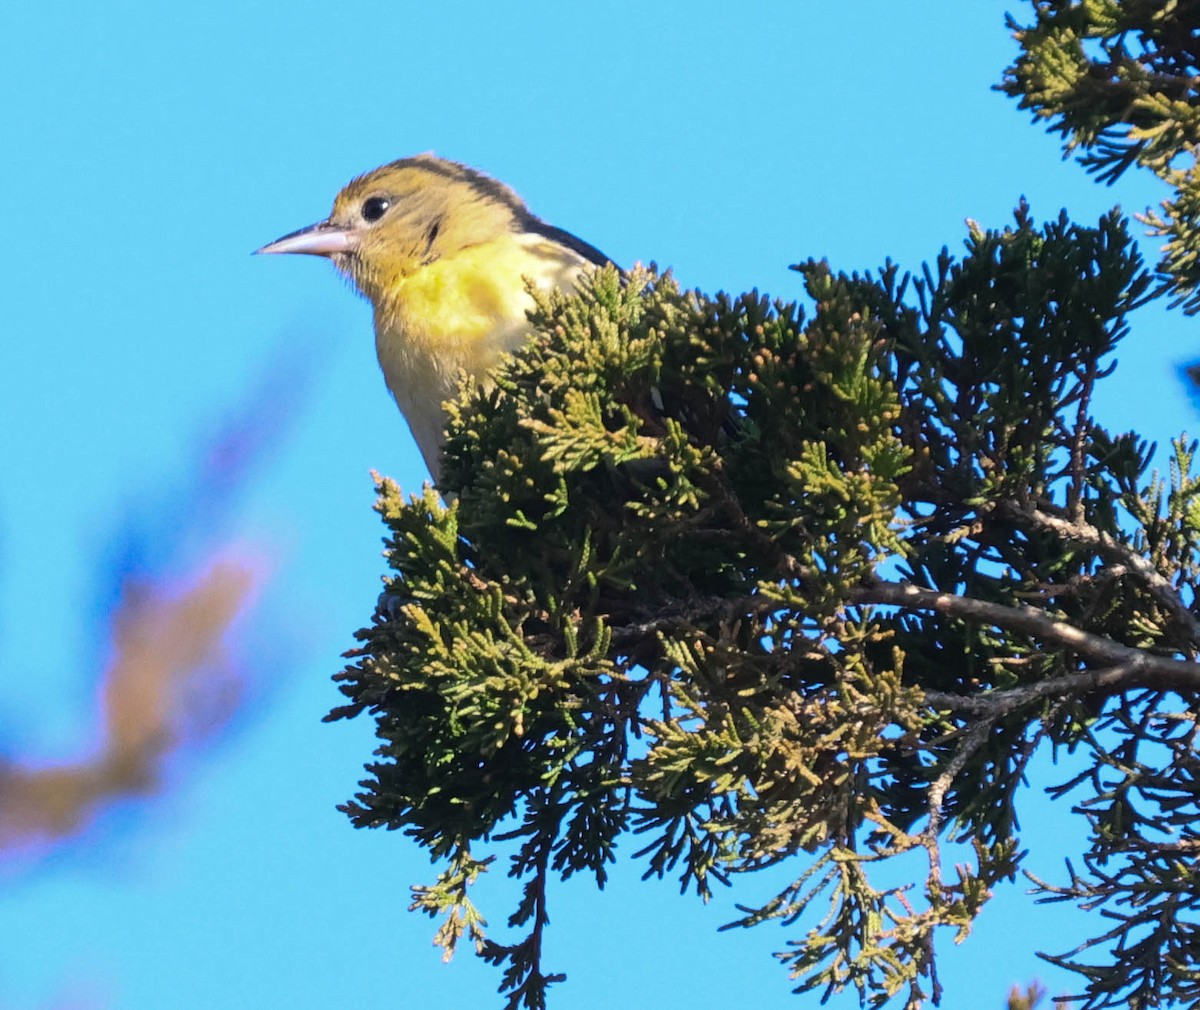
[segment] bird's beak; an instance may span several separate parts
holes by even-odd
[[[358,237],[356,232],[327,221],[323,221],[284,236],[256,250],[254,254],[305,254],[325,256],[352,252],[356,248]]]

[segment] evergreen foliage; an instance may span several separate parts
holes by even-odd
[[[381,744],[357,799],[345,807],[355,825],[402,829],[445,867],[433,885],[415,888],[413,907],[442,919],[437,938],[449,954],[464,937],[500,969],[509,1007],[543,1008],[554,975],[540,957],[553,879],[587,872],[602,886],[619,845],[701,897],[740,874],[781,864],[794,868],[794,881],[730,926],[784,920],[795,932],[781,958],[803,992],[857,989],[866,1003],[938,999],[934,936],[964,936],[996,884],[1013,879],[1023,863],[1016,818],[1026,766],[1038,748],[1070,749],[1087,768],[1056,791],[1087,824],[1091,839],[1063,883],[1041,883],[1045,898],[1104,909],[1097,934],[1055,961],[1082,972],[1084,1008],[1200,1000],[1194,864],[1200,815],[1192,703],[1200,683],[1194,594],[1200,574],[1200,480],[1190,472],[1195,445],[1177,442],[1169,480],[1147,472],[1152,448],[1136,435],[1108,433],[1091,414],[1092,397],[1151,282],[1117,212],[1086,228],[1063,217],[1038,226],[1023,205],[1004,231],[971,227],[961,259],[944,252],[914,277],[889,264],[876,274],[842,274],[814,260],[799,266],[810,307],[680,291],[669,275],[601,270],[574,296],[541,299],[530,345],[453,404],[441,490],[408,499],[387,479],[378,488],[392,575],[340,681],[348,702],[330,717],[373,716]],[[487,934],[469,887],[503,850],[524,892],[505,943]],[[903,888],[881,884],[910,866],[920,856],[925,877]]]
[[[1158,212],[1150,211],[1143,217],[1155,234],[1166,238],[1160,268],[1167,287],[1190,314],[1200,311],[1200,171],[1195,154],[1200,146],[1200,1],[1189,0],[1035,0],[1033,25],[1023,26],[1010,17],[1022,53],[1006,73],[1002,89],[1063,137],[1066,155],[1081,149],[1080,161],[1102,181],[1113,182],[1133,164],[1150,169],[1174,190]]]

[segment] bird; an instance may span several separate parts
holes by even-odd
[[[337,195],[328,218],[288,234],[256,250],[256,254],[306,254],[327,257],[373,306],[376,353],[387,385],[418,446],[436,485],[446,420],[443,404],[457,393],[462,372],[480,384],[503,354],[520,348],[531,330],[527,312],[535,305],[528,286],[572,292],[583,273],[611,262],[594,246],[534,215],[512,188],[474,168],[427,153],[388,163],[353,179]]]

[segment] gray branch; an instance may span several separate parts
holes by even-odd
[[[1014,502],[1005,506],[1005,511],[1031,522],[1034,526],[1072,542],[1089,546],[1106,559],[1124,566],[1142,582],[1154,597],[1186,631],[1191,642],[1200,642],[1200,623],[1181,598],[1175,586],[1145,557],[1110,535],[1082,521],[1054,516],[1031,505],[1021,505]]]

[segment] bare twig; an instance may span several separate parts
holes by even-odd
[[[1156,655],[1080,629],[1069,623],[1052,618],[1036,608],[995,603],[919,587],[908,583],[875,582],[851,589],[849,602],[856,604],[879,604],[932,611],[1025,634],[1034,639],[1065,646],[1081,656],[1110,668],[1101,673],[1088,672],[1077,676],[1097,678],[1092,689],[1104,686],[1146,686],[1164,689],[1200,690],[1200,663]],[[1044,682],[1048,685],[1069,683],[1073,677],[1067,676]]]
[[[1073,542],[1092,547],[1103,557],[1124,566],[1138,578],[1187,633],[1190,641],[1200,643],[1200,623],[1180,597],[1174,585],[1156,569],[1150,561],[1110,535],[1079,519],[1068,519],[1052,515],[1032,505],[1009,502],[1004,509],[1015,517],[1023,518],[1039,528]]]
[[[928,826],[922,834],[922,843],[928,854],[930,866],[929,879],[931,886],[940,890],[942,884],[940,851],[938,839],[942,825],[945,794],[972,756],[985,744],[995,722],[996,713],[988,715],[970,727],[963,736],[952,758],[930,785],[927,796]]]
[[[978,696],[926,691],[926,699],[936,707],[965,714],[996,716],[1045,698],[1070,696],[1099,691],[1118,691],[1139,687],[1159,690],[1200,691],[1200,663],[1163,656],[1122,644],[1052,617],[1035,607],[991,602],[920,587],[909,583],[876,581],[848,590],[847,606],[880,605],[937,612],[969,622],[985,624],[1024,635],[1039,642],[1063,646],[1099,668],[1059,676],[1017,688]],[[792,609],[784,602],[762,594],[734,598],[697,597],[636,623],[613,628],[613,644],[620,650],[646,638],[711,622]]]
[[[1068,513],[1072,522],[1081,522],[1083,517],[1083,494],[1086,475],[1085,448],[1089,432],[1088,413],[1092,391],[1097,377],[1097,361],[1093,358],[1087,361],[1085,375],[1081,381],[1081,388],[1077,411],[1075,429],[1071,437],[1070,455],[1071,459],[1070,468],[1071,483],[1069,493]]]

